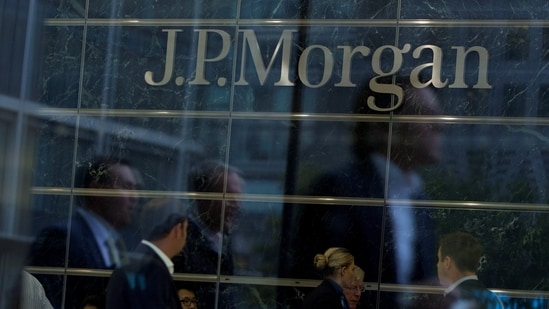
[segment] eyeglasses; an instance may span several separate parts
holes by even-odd
[[[357,291],[357,292],[361,292],[361,293],[366,291],[366,287],[363,285],[357,285],[351,288],[348,288],[348,290]]]
[[[185,306],[191,306],[189,305],[194,304],[196,306],[198,302],[199,301],[195,298],[184,297],[179,301]]]

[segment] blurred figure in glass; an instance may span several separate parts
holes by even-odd
[[[344,293],[347,300],[349,304],[349,309],[357,309],[363,292],[365,288],[364,285],[364,271],[359,267],[355,265],[354,274],[354,279],[351,288],[344,288]]]
[[[53,308],[45,293],[44,289],[40,282],[31,274],[26,271],[22,271],[21,290],[20,305],[20,309],[32,309],[36,308],[47,309]]]
[[[419,171],[419,167],[437,162],[441,156],[442,128],[438,123],[396,121],[390,125],[386,121],[366,120],[355,123],[352,129],[352,159],[313,180],[303,194],[314,196],[327,196],[380,199],[380,205],[301,205],[292,216],[292,224],[290,234],[292,255],[287,257],[289,270],[285,276],[310,278],[311,274],[306,272],[304,257],[325,247],[345,247],[352,251],[358,264],[363,265],[366,281],[379,281],[390,283],[409,284],[422,282],[432,284],[436,282],[435,266],[436,262],[432,252],[436,251],[436,240],[431,219],[427,211],[418,207],[412,207],[415,200],[428,200]],[[432,89],[428,88],[416,89],[405,79],[397,79],[396,84],[403,88],[403,104],[394,111],[395,115],[433,116],[441,114],[442,110]],[[388,115],[369,109],[368,98],[375,97],[377,106],[392,106],[392,96],[374,93],[368,88],[357,95],[354,114],[371,114],[378,117]],[[382,301],[382,307],[405,308],[409,305],[402,302],[394,303],[396,298],[390,297]],[[373,299],[368,303],[375,305],[375,298],[373,294]]]
[[[482,247],[478,239],[470,234],[462,232],[456,232],[442,237],[439,243],[437,270],[438,275],[441,285],[445,287],[443,299],[439,308],[444,309],[456,309],[460,308],[475,309],[503,309],[504,307],[500,299],[492,292],[486,288],[477,276],[477,272],[482,254]]]
[[[176,199],[155,199],[148,202],[143,208],[141,216],[141,227],[143,239],[136,249],[130,256],[129,262],[121,268],[115,270],[110,278],[107,290],[107,300],[106,305],[107,309],[130,308],[138,309],[159,308],[181,309],[181,304],[172,278],[173,270],[173,263],[170,259],[180,252],[186,244],[188,223],[185,205]]]
[[[189,236],[188,245],[174,258],[175,272],[207,274],[218,274],[218,261],[220,257],[220,275],[234,275],[234,270],[231,239],[231,233],[240,211],[240,206],[237,195],[243,192],[244,182],[238,169],[214,160],[206,160],[196,164],[188,174],[188,192],[205,193],[219,193],[218,199],[195,199],[189,219]],[[196,293],[202,308],[215,308],[215,288],[211,285],[197,285]],[[222,285],[219,299],[220,303],[218,308],[227,308],[235,304],[235,294],[226,285]],[[232,197],[225,197],[225,193],[233,195]]]
[[[91,190],[80,199],[81,204],[68,221],[47,228],[40,232],[31,248],[30,259],[30,265],[37,266],[50,266],[63,267],[67,266],[77,268],[110,269],[122,266],[125,255],[125,246],[118,230],[128,225],[134,217],[134,210],[138,201],[138,196],[135,190],[136,180],[132,167],[127,160],[109,157],[98,157],[88,163],[83,164],[80,169],[80,187]],[[107,279],[103,278],[69,276],[67,280],[67,290],[65,302],[65,308],[78,308],[87,295],[104,293]],[[63,279],[59,276],[40,275],[39,279],[43,284],[47,294],[55,308],[61,308],[61,294],[63,290]],[[65,261],[66,250],[68,251],[67,261]],[[67,237],[70,237],[67,249]]]
[[[321,284],[305,297],[302,307],[302,309],[349,309],[350,307],[344,293],[344,289],[353,289],[355,280],[355,267],[353,255],[345,248],[334,247],[327,250],[322,254],[315,255],[314,260],[314,266],[316,270],[322,273],[324,279]]]
[[[104,293],[102,294],[94,295],[90,295],[85,298],[80,308],[81,309],[105,309],[106,307],[106,297]]]

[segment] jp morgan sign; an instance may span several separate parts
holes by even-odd
[[[254,30],[240,30],[242,38],[238,51],[240,55],[240,75],[236,77],[235,86],[249,85],[248,79],[257,78],[263,87],[276,62],[280,64],[278,79],[273,86],[290,87],[299,82],[310,88],[319,88],[325,86],[335,75],[338,80],[332,86],[339,87],[357,87],[352,78],[353,60],[358,57],[371,58],[371,67],[374,75],[369,81],[369,86],[372,91],[382,94],[390,94],[396,96],[397,101],[393,108],[386,109],[377,106],[373,96],[368,98],[368,106],[374,110],[389,111],[399,107],[403,98],[403,88],[386,82],[386,77],[398,74],[403,65],[404,54],[410,53],[414,59],[419,59],[423,53],[431,53],[431,62],[423,63],[413,68],[409,76],[411,85],[419,89],[432,85],[437,88],[464,88],[491,89],[487,79],[489,56],[488,50],[480,46],[452,46],[455,56],[455,65],[453,82],[441,78],[444,51],[436,45],[422,45],[414,47],[407,42],[400,47],[391,45],[384,45],[374,49],[364,46],[337,45],[342,57],[336,60],[333,52],[326,46],[317,44],[304,47],[300,52],[297,62],[297,76],[293,78],[290,71],[292,58],[298,54],[293,40],[298,30],[283,30],[267,64],[262,58],[265,53],[259,43]],[[151,71],[146,71],[144,77],[146,83],[152,86],[162,86],[172,82],[181,87],[186,81],[190,85],[209,85],[213,82],[205,78],[206,65],[221,61],[229,55],[233,42],[229,33],[218,29],[197,29],[196,65],[194,79],[187,81],[181,76],[173,78],[176,49],[177,34],[183,30],[177,29],[163,29],[167,36],[164,73],[159,77]],[[476,83],[471,85],[465,83],[465,71],[467,57],[477,57],[478,67],[473,69],[477,74]],[[309,77],[309,62],[313,54],[322,58],[322,72],[318,80],[311,81]],[[251,61],[257,77],[248,76],[245,67]],[[219,40],[215,51],[208,50],[207,43],[213,40]],[[432,73],[427,82],[419,78],[427,68]],[[217,77],[218,86],[225,86],[227,77]],[[334,69],[336,61],[341,65],[339,71]]]

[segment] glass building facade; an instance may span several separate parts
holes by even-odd
[[[200,200],[219,200],[221,217],[235,201],[240,205],[230,233],[222,223],[220,232],[230,239],[231,270],[223,269],[221,252],[214,272],[175,272],[174,280],[208,287],[214,308],[298,308],[303,297],[322,279],[313,272],[313,256],[333,246],[344,246],[355,252],[356,264],[366,270],[363,308],[400,308],[396,301],[424,308],[443,292],[436,279],[437,238],[450,232],[464,231],[477,235],[485,248],[478,277],[511,308],[549,308],[549,120],[549,3],[545,1],[422,1],[390,0],[174,1],[2,0],[0,4],[0,68],[0,146],[1,241],[6,249],[2,254],[2,295],[12,295],[21,266],[39,278],[56,278],[64,287],[49,300],[61,308],[71,277],[108,278],[111,271],[93,267],[72,267],[62,250],[58,254],[64,266],[50,266],[27,262],[29,248],[40,232],[52,225],[70,225],[83,195],[91,193],[78,184],[78,171],[97,155],[126,158],[131,161],[137,182],[135,220],[119,230],[128,249],[140,242],[138,219],[140,206],[152,199],[167,197],[183,200],[191,208]],[[189,188],[188,173],[204,159],[219,161],[238,170],[246,185],[238,195],[230,191],[227,176],[220,192],[202,193]],[[426,99],[431,107],[418,107],[411,102]],[[226,305],[227,291],[235,291],[235,300]],[[410,264],[412,260],[421,264],[421,274]],[[16,301],[3,296],[3,307]]]

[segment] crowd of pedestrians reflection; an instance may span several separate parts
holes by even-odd
[[[35,274],[54,308],[115,308],[120,307],[145,308],[159,304],[164,308],[316,308],[344,309],[381,308],[469,308],[474,309],[512,307],[513,302],[503,296],[498,299],[481,284],[477,274],[482,254],[478,239],[469,234],[454,234],[439,241],[439,231],[448,229],[436,225],[436,211],[417,205],[422,201],[430,200],[419,170],[441,160],[443,127],[437,123],[397,121],[393,123],[358,121],[352,131],[353,157],[344,164],[313,177],[300,194],[317,197],[351,197],[381,201],[378,205],[343,205],[293,204],[274,228],[279,230],[280,246],[262,244],[263,251],[280,259],[278,265],[267,270],[248,269],[249,273],[287,278],[323,280],[319,287],[266,287],[218,282],[200,282],[174,281],[169,277],[174,273],[222,276],[245,275],[245,260],[235,256],[235,234],[253,222],[240,222],[243,210],[240,196],[245,190],[245,175],[239,168],[208,158],[197,159],[186,174],[187,191],[197,195],[193,200],[178,201],[162,199],[144,199],[136,190],[142,182],[142,173],[126,159],[109,156],[93,158],[80,164],[76,187],[84,190],[69,218],[40,230],[30,249],[28,266],[114,270],[113,277]],[[443,112],[432,88],[413,88],[404,79],[396,79],[403,92],[401,106],[394,115],[436,116]],[[365,288],[367,282],[395,284],[404,288],[413,284],[446,287],[446,294],[435,293],[417,294],[405,291],[397,293],[380,291],[377,286]],[[369,98],[373,95],[366,90],[356,100],[354,114],[371,114]],[[391,96],[377,96],[376,106],[392,106]],[[547,302],[535,300],[522,308],[541,308]],[[490,301],[480,305],[475,299],[478,293],[489,296]],[[150,275],[152,271],[163,276]]]

